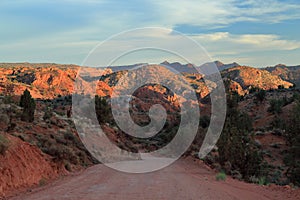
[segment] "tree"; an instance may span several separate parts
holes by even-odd
[[[219,161],[222,166],[224,166],[226,162],[230,162],[231,166],[231,170],[238,170],[246,180],[253,176],[260,176],[262,171],[262,156],[259,152],[259,150],[255,147],[253,139],[250,133],[253,129],[252,125],[252,121],[248,114],[241,112],[237,109],[237,105],[235,95],[229,94],[227,99],[228,103],[227,115],[223,130],[219,140],[217,144],[218,148],[219,157]]]
[[[286,163],[289,168],[287,172],[287,175],[293,183],[299,186],[300,184],[300,103],[298,100],[295,105],[292,114],[290,117],[287,134],[287,139],[289,147],[288,153],[286,159]]]
[[[111,109],[105,98],[101,97],[100,98],[97,94],[95,97],[95,105],[96,115],[99,122],[100,123],[105,123],[110,122],[112,117],[111,114]]]
[[[24,121],[29,122],[33,122],[34,120],[34,114],[36,106],[35,101],[32,97],[29,91],[26,89],[21,96],[19,104],[22,108],[23,106],[23,111],[21,116],[21,120]]]

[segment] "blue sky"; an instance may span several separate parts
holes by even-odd
[[[206,0],[191,0],[183,1],[179,0],[167,1],[150,0],[142,1],[133,0],[125,1],[93,0],[10,0],[1,0],[0,5],[0,62],[41,62],[81,64],[90,51],[100,42],[117,33],[130,29],[153,26],[166,28],[181,32],[199,43],[206,49],[213,60],[219,60],[226,63],[232,62],[259,67],[274,65],[280,63],[291,65],[300,65],[300,2],[296,0],[268,0],[262,1],[218,0],[214,1]],[[120,48],[116,44],[112,49]],[[168,60],[167,56],[164,60]]]

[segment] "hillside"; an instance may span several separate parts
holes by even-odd
[[[24,90],[28,89],[34,98],[47,99],[53,99],[59,96],[66,96],[72,94],[75,80],[80,66],[72,65],[44,64],[13,63],[11,64],[0,64],[0,93],[7,94],[21,95]],[[241,94],[246,94],[251,87],[256,87],[267,90],[270,89],[276,89],[281,85],[286,88],[292,87],[292,84],[287,81],[297,79],[297,75],[291,78],[292,75],[281,78],[284,75],[275,74],[275,72],[270,73],[266,70],[243,66],[238,65],[237,63],[225,64],[216,61],[215,63],[222,72],[223,77],[232,81],[233,86]],[[80,83],[81,87],[76,90],[81,93],[92,93],[89,84],[98,84],[96,93],[101,96],[110,96],[114,83],[117,83],[119,79],[125,71],[117,71],[113,73],[111,72],[117,69],[131,69],[137,65],[130,65],[132,66],[114,67],[103,70],[102,68],[91,68],[85,67],[80,69],[82,74],[86,73],[82,76],[76,79]],[[194,87],[201,98],[207,96],[209,92],[202,77],[193,73],[194,67],[190,64],[183,65],[179,63],[171,63],[165,62],[163,63],[183,73],[188,82]],[[104,80],[99,81],[100,77]],[[166,70],[161,73],[166,73]],[[209,63],[205,65],[210,66]]]
[[[52,180],[61,176],[69,174],[70,172],[79,170],[97,163],[86,150],[79,139],[74,125],[71,119],[67,117],[67,113],[70,108],[70,101],[68,102],[67,98],[62,100],[44,101],[36,101],[37,105],[34,116],[34,122],[30,123],[21,120],[22,108],[18,105],[17,101],[8,97],[4,97],[0,96],[0,176],[0,200],[2,196],[34,186],[43,185]]]
[[[231,84],[231,88],[236,91],[241,95],[248,93],[251,88],[259,88],[264,90],[268,90],[277,89],[280,87],[287,88],[293,87],[293,84],[287,81],[282,80],[280,76],[272,74],[266,70],[245,66],[239,66],[231,68],[222,71],[222,76],[223,76],[225,80],[230,80]]]
[[[15,64],[0,64],[0,93],[4,94],[8,94],[21,95],[25,89],[28,89],[34,98],[45,99],[53,99],[59,96],[66,96],[72,94],[74,85],[74,82],[80,67],[75,65],[42,64],[17,63]],[[112,72],[110,70],[104,71],[102,69],[92,68],[87,68],[87,67],[80,70],[85,70],[88,75],[86,79],[80,79],[76,81],[80,81],[83,86],[87,85],[100,79],[94,76],[100,76],[98,75]],[[109,88],[102,84],[101,90],[97,91],[99,95],[107,95]],[[81,91],[87,93],[90,91]]]
[[[300,66],[288,66],[281,64],[280,64],[273,67],[268,67],[265,69],[271,73],[271,74],[276,75],[280,77],[284,80],[294,83],[298,89],[300,86]]]

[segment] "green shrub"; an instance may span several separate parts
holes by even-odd
[[[285,103],[281,100],[272,99],[272,101],[271,99],[269,103],[270,105],[269,109],[268,107],[268,112],[270,112],[274,114],[278,114],[282,112],[282,107],[284,104]]]
[[[250,176],[248,180],[251,184],[252,183],[260,185],[267,185],[268,183],[266,177],[264,176],[260,177],[252,176],[251,177]]]
[[[0,153],[1,155],[5,155],[5,153],[9,146],[9,142],[6,138],[6,137],[0,134]]]
[[[278,114],[276,114],[274,119],[271,123],[271,124],[274,128],[278,128],[283,130],[286,129],[286,124],[285,120],[278,116]]]
[[[265,99],[266,95],[266,91],[264,90],[259,89],[257,93],[255,94],[256,98],[259,102],[261,102]]]
[[[201,116],[200,119],[200,126],[203,128],[207,128],[209,126],[210,122],[210,117],[205,115],[206,116]]]
[[[46,180],[43,176],[43,178],[41,178],[39,182],[39,186],[45,186],[47,183],[47,178]]]
[[[223,172],[219,172],[216,176],[216,180],[219,181],[221,180],[224,181],[226,180],[226,174]]]
[[[264,177],[260,177],[259,180],[258,184],[261,185],[267,185],[268,184],[266,178],[267,177],[262,176]]]
[[[3,103],[5,104],[9,104],[14,103],[14,102],[11,96],[9,95],[5,96],[4,95]]]
[[[53,114],[50,108],[47,108],[44,113],[43,120],[45,121],[50,119],[53,115]]]
[[[253,93],[260,91],[260,88],[256,87],[254,87],[254,86],[250,88],[249,91],[250,94]]]

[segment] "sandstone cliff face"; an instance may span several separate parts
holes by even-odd
[[[0,92],[8,94],[21,95],[25,89],[28,89],[34,98],[47,99],[51,99],[55,98],[59,96],[66,96],[72,94],[74,87],[74,82],[76,78],[79,68],[82,74],[83,69],[78,66],[74,65],[67,65],[45,64],[30,64],[24,63],[22,64],[0,64]],[[92,81],[92,83],[96,81],[99,74],[111,73],[111,70],[106,70],[104,73],[102,69],[90,68],[85,68],[85,73],[88,73],[88,79],[85,80],[81,78],[77,80],[82,86],[82,88],[77,88],[79,92],[85,93],[89,93],[93,92],[89,85]],[[98,83],[99,85],[97,93],[102,96],[110,94],[110,88],[103,83]]]
[[[114,87],[118,82],[122,76],[126,75],[126,71],[113,72],[109,68],[105,70],[96,68],[81,67],[74,65],[37,64],[22,63],[24,64],[0,64],[0,93],[9,94],[21,95],[25,89],[29,90],[34,98],[51,99],[72,94],[74,90],[74,81],[77,81],[76,93],[93,94],[96,92],[99,96],[111,96]],[[257,87],[265,90],[276,89],[280,86],[287,88],[294,86],[289,81],[299,78],[297,73],[293,75],[291,69],[279,67],[267,70],[243,66],[236,64],[229,65],[231,66],[222,71],[222,75],[224,79],[230,79],[232,83],[231,88],[237,90],[239,94],[243,95],[247,93],[251,87]],[[201,74],[185,73],[183,75],[188,83],[193,87],[201,99],[209,95],[209,90]],[[177,83],[175,87],[181,87],[185,85],[179,80],[175,80],[171,73],[167,70],[162,68],[159,72],[167,78]],[[156,80],[157,73],[156,69],[149,74],[138,74],[138,76],[151,76],[153,80]],[[177,69],[180,63],[176,63]],[[80,69],[80,77],[77,76]],[[185,67],[185,65],[180,65],[180,67]],[[210,84],[213,88],[214,83]],[[127,77],[134,79],[136,77]],[[298,67],[293,70],[298,70]]]

